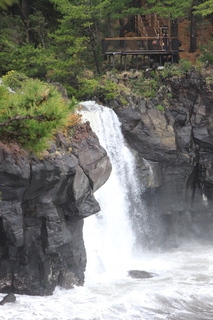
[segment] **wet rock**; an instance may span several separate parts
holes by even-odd
[[[15,294],[44,295],[51,294],[58,284],[67,288],[84,283],[84,273],[86,265],[86,255],[82,232],[83,226],[83,218],[96,213],[101,209],[92,193],[105,183],[111,172],[111,164],[105,150],[100,146],[98,138],[92,131],[88,123],[77,130],[73,141],[67,136],[58,135],[55,142],[51,144],[51,148],[39,159],[35,156],[30,157],[16,146],[0,144],[0,193],[1,197],[0,206],[0,292],[9,293],[12,289]]]
[[[128,270],[128,275],[133,278],[138,279],[142,279],[151,278],[156,276],[156,274],[145,271],[139,270],[130,270],[129,272]]]
[[[7,294],[5,297],[4,297],[2,301],[0,301],[0,305],[3,305],[7,303],[15,302],[16,300],[16,298],[14,294],[12,293]]]
[[[135,99],[134,108],[130,102],[124,107],[120,106],[114,109],[120,119],[124,136],[131,148],[135,151],[137,163],[137,176],[143,186],[143,191],[142,195],[148,216],[150,226],[154,226],[155,232],[146,236],[151,245],[155,244],[165,246],[169,243],[174,243],[185,239],[200,238],[213,241],[212,229],[213,225],[212,207],[213,203],[213,111],[212,105],[213,97],[212,84],[207,83],[205,76],[194,69],[181,77],[169,77],[161,83],[166,90],[157,93],[154,100],[146,100],[142,98]],[[143,236],[142,232],[138,230],[139,234],[138,238],[139,242]],[[158,110],[157,106],[164,106],[164,110]],[[147,171],[147,162],[150,166]],[[138,220],[137,224],[143,223]],[[174,241],[170,240],[172,236]]]

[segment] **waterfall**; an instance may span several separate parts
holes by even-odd
[[[184,243],[180,246],[171,250],[153,250],[151,241],[150,251],[144,250],[144,240],[150,237],[150,233],[156,235],[158,223],[150,208],[150,201],[145,208],[142,199],[148,195],[146,190],[138,183],[134,158],[133,154],[124,142],[120,129],[120,124],[114,112],[108,108],[99,106],[93,102],[83,103],[83,118],[90,121],[91,126],[98,136],[101,144],[106,150],[111,160],[113,169],[110,178],[95,194],[102,210],[97,214],[84,219],[84,237],[88,260],[84,286],[75,286],[71,289],[56,288],[53,295],[44,297],[21,295],[17,295],[17,302],[13,304],[8,303],[0,308],[0,320],[22,319],[41,320],[47,319],[62,320],[78,319],[87,320],[95,319],[100,320],[128,320],[132,319],[157,320],[163,319],[174,320],[186,319],[201,320],[208,320],[213,318],[213,277],[213,253],[212,242],[208,245],[193,241]],[[131,269],[144,270],[155,274],[155,277],[142,280],[129,278],[126,271]],[[154,164],[144,160],[136,165],[139,166],[145,163],[148,174],[148,181],[152,186],[155,181],[155,169]],[[141,243],[140,254],[134,250],[137,243]],[[157,232],[155,243],[159,243],[160,239]],[[150,231],[148,225],[151,216]],[[1,293],[0,301],[5,294]]]
[[[130,268],[134,253],[134,249],[136,245],[136,235],[133,229],[134,218],[141,217],[144,209],[141,203],[140,196],[142,186],[138,182],[135,173],[135,163],[134,156],[125,143],[120,127],[121,125],[116,115],[112,109],[98,105],[94,102],[91,101],[82,103],[82,108],[81,113],[84,121],[89,121],[93,130],[97,135],[101,144],[106,150],[110,158],[112,165],[112,172],[110,177],[106,183],[94,194],[101,207],[101,212],[84,220],[84,237],[87,254],[87,269],[90,277],[106,272],[116,276]]]

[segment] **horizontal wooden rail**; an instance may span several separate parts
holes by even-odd
[[[158,50],[175,51],[175,52],[179,51],[179,41],[177,37],[156,37],[158,38],[151,36],[153,37],[124,37],[106,38],[102,39],[102,53],[105,54],[112,54],[108,52],[120,52],[133,51],[137,52],[138,50],[143,51]]]
[[[127,41],[142,40],[153,40],[157,38],[158,37],[117,37],[115,38],[104,38],[101,40],[110,41]],[[168,40],[173,39],[179,39],[176,37],[167,37]],[[164,37],[160,37],[161,40]]]

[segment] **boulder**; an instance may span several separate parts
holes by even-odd
[[[15,302],[16,300],[16,298],[14,294],[12,293],[7,294],[5,297],[4,297],[2,301],[0,301],[0,305],[3,305],[7,303]]]
[[[132,277],[130,278],[139,279],[143,279],[155,277],[156,275],[155,273],[151,273],[146,271],[138,270],[131,270],[129,271],[128,272],[128,276]]]

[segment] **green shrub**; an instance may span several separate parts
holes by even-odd
[[[76,93],[76,97],[81,100],[84,99],[90,99],[94,94],[97,89],[98,85],[98,81],[95,79],[79,79],[79,83],[80,87],[78,91]]]
[[[185,59],[181,59],[179,63],[179,66],[183,72],[185,72],[189,71],[192,67],[192,62],[189,60]]]
[[[120,101],[122,105],[123,106],[127,105],[127,100],[125,99],[126,98],[121,95],[120,96]]]
[[[15,91],[21,88],[24,82],[28,80],[29,79],[25,74],[12,70],[7,73],[7,74],[2,77],[3,84],[8,87]]]
[[[209,41],[207,45],[205,45],[201,46],[201,50],[202,54],[201,58],[199,60],[202,62],[207,62],[208,60],[208,63],[212,65],[213,63],[213,41]]]
[[[116,98],[116,97],[119,93],[119,89],[117,83],[114,82],[109,79],[104,79],[99,85],[97,90],[103,95],[106,100],[112,100]]]
[[[203,66],[204,68],[204,63],[202,61],[198,60],[196,60],[196,64],[195,67],[198,72],[202,72]]]
[[[157,105],[157,109],[163,113],[165,110],[163,106],[161,105]]]
[[[166,64],[165,63],[164,68],[160,73],[162,77],[163,78],[165,79],[169,77],[181,77],[183,74],[183,72],[180,67],[179,64]]]
[[[137,78],[139,79],[130,80],[130,81],[132,85],[132,89],[134,93],[142,96],[146,98],[153,98],[156,94],[156,92],[158,88],[159,82],[158,78],[151,78],[153,77],[147,78],[143,75],[145,74],[141,74],[141,76]],[[152,74],[153,76],[153,73]]]
[[[49,145],[49,141],[53,139],[56,132],[66,126],[68,122],[70,113],[74,110],[75,105],[75,101],[65,101],[57,89],[53,86],[38,80],[28,79],[27,81],[23,81],[21,88],[15,93],[10,93],[6,87],[0,85],[0,135],[2,141],[15,141],[23,148],[38,154],[47,149]]]
[[[109,101],[115,99],[120,93],[120,89],[117,83],[112,80],[107,78],[105,76],[101,78],[97,78],[97,80],[94,80],[93,84],[94,84],[90,91],[91,92],[91,96],[97,96],[103,100]]]

